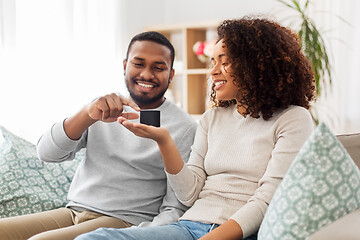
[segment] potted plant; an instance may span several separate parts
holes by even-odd
[[[313,21],[309,16],[309,8],[310,0],[306,0],[302,7],[299,0],[292,0],[288,1],[282,0],[277,0],[289,8],[297,13],[295,17],[298,19],[299,25],[298,33],[301,43],[302,49],[304,54],[309,60],[312,66],[314,73],[315,82],[316,90],[316,98],[318,98],[324,93],[326,93],[326,89],[329,89],[332,84],[332,72],[331,65],[329,59],[329,53],[322,35],[316,26]],[[311,110],[315,123],[318,124],[319,122],[316,111],[313,107]]]

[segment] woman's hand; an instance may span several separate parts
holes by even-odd
[[[231,219],[228,221],[216,228],[212,231],[206,234],[198,240],[216,240],[220,239],[225,240],[236,240],[243,239],[243,233],[241,228],[237,222]]]
[[[117,121],[125,127],[130,131],[134,133],[137,136],[151,139],[155,140],[158,144],[164,143],[165,141],[169,139],[170,135],[167,129],[165,128],[159,127],[155,127],[139,123],[132,123],[128,121],[125,117],[118,117]]]
[[[117,121],[137,136],[152,139],[156,141],[159,147],[163,160],[166,171],[171,174],[177,174],[183,167],[184,163],[180,154],[177,149],[177,148],[168,131],[166,128],[159,127],[155,127],[139,123],[130,123],[127,119],[123,117],[119,117]]]

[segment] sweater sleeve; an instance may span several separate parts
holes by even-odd
[[[233,214],[230,218],[236,221],[241,227],[245,238],[256,232],[260,226],[269,204],[274,193],[300,149],[313,130],[313,125],[311,116],[307,110],[302,108],[296,108],[292,111],[288,111],[280,117],[275,125],[274,134],[275,147],[272,151],[271,158],[264,174],[258,183],[258,187],[254,194],[243,207]]]
[[[40,159],[47,162],[61,162],[66,160],[70,160],[74,159],[76,152],[82,148],[86,146],[86,139],[87,131],[85,131],[81,138],[76,141],[72,140],[67,136],[63,126],[63,121],[55,124],[46,132],[42,135],[37,144],[37,154]]]
[[[204,168],[204,161],[208,148],[207,141],[207,133],[208,125],[207,121],[204,116],[200,121],[200,123],[197,128],[195,135],[194,143],[191,148],[191,152],[189,160],[187,164],[183,166],[180,172],[176,174],[170,174],[166,172],[171,186],[173,189],[177,198],[178,198],[181,203],[187,206],[192,206],[197,199],[201,190],[204,185],[207,175]]]
[[[140,227],[149,226],[157,226],[169,224],[178,220],[184,213],[188,208],[181,203],[177,198],[173,190],[168,181],[167,182],[167,189],[166,194],[163,199],[162,205],[160,206],[159,215],[155,216],[152,222],[143,222],[139,225]],[[191,146],[194,140],[194,136],[196,127],[196,125],[191,125],[182,138],[180,142],[176,144],[179,151],[184,161],[188,163],[190,152]]]

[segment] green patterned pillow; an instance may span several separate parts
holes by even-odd
[[[350,157],[342,145],[323,123],[318,126],[310,137],[305,143],[275,193],[260,228],[258,236],[258,240],[293,240],[308,239],[312,233],[329,224],[348,213],[360,208],[360,171]]]
[[[69,186],[79,162],[84,156],[84,152],[79,153],[74,160],[61,163],[45,163],[37,158],[36,149],[35,145],[24,140],[12,134],[4,128],[0,126],[0,133],[3,137],[0,147],[0,218],[33,213],[63,207],[67,202],[66,196]]]

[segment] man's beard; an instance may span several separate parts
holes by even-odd
[[[151,104],[157,101],[163,97],[169,86],[170,80],[170,78],[169,78],[167,86],[158,94],[153,97],[149,98],[146,94],[142,95],[142,94],[137,95],[132,91],[130,89],[126,80],[125,83],[126,81],[126,86],[129,92],[131,97],[135,102],[141,104],[139,105],[144,105]]]
[[[128,88],[131,98],[136,102],[140,104],[141,105],[145,105],[153,103],[157,101],[162,98],[167,90],[167,88],[163,90],[163,91],[151,98],[150,98],[145,95],[137,95],[133,93],[133,92],[129,90],[129,88]]]

